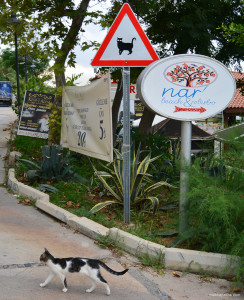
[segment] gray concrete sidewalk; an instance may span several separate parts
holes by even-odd
[[[0,184],[4,183],[5,177],[4,161],[4,157],[7,153],[7,144],[9,140],[10,134],[10,129],[11,123],[15,121],[17,118],[16,114],[13,111],[11,107],[0,107]]]
[[[104,259],[109,266],[114,269],[120,271],[124,268],[116,259],[110,251],[99,248],[92,240],[78,233],[76,233],[57,221],[41,213],[36,208],[18,204],[18,200],[14,196],[9,194],[6,189],[0,188],[0,281],[0,299],[13,299],[17,300],[22,299],[60,299],[79,299],[83,297],[86,299],[108,299],[102,286],[98,286],[96,290],[91,294],[87,295],[84,290],[89,286],[89,282],[85,277],[77,275],[71,275],[67,277],[69,289],[66,294],[61,291],[61,284],[58,278],[53,280],[47,287],[42,288],[38,285],[44,281],[49,272],[47,267],[34,265],[39,263],[39,256],[43,252],[44,247],[48,248],[53,255],[59,257],[69,257],[74,256],[96,258]],[[128,273],[124,276],[118,277],[104,271],[103,274],[111,286],[111,299],[159,299],[152,295],[142,284]]]

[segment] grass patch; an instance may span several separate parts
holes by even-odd
[[[168,211],[163,213],[159,211],[154,215],[150,212],[146,211],[131,211],[131,225],[125,225],[123,221],[123,207],[119,205],[104,208],[95,214],[90,214],[89,211],[95,204],[101,201],[99,195],[95,194],[87,193],[87,189],[81,184],[60,182],[52,185],[59,190],[55,194],[50,194],[50,201],[54,204],[65,209],[74,214],[80,217],[86,217],[108,228],[116,227],[147,240],[168,246],[172,241],[172,237],[165,238],[154,236],[150,233],[163,229],[164,227],[165,231],[177,229],[178,224],[177,211]],[[103,196],[104,201],[108,199],[108,197]],[[165,193],[169,192],[166,189]]]
[[[122,249],[117,242],[112,239],[112,238],[107,235],[105,236],[101,236],[96,239],[96,244],[100,246],[102,248],[108,249],[114,252],[119,255],[122,255],[124,251]]]
[[[164,274],[164,267],[165,269],[164,262],[164,253],[160,252],[156,257],[152,257],[148,254],[143,255],[139,257],[138,258],[143,265],[145,266],[149,266],[156,270],[159,274]]]
[[[29,159],[33,158],[37,160],[41,158],[41,146],[43,146],[47,144],[46,140],[38,138],[34,138],[26,136],[16,136],[16,137],[12,145],[11,146],[11,151],[19,151],[22,155],[23,158],[29,158]]]

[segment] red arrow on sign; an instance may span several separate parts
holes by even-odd
[[[203,107],[197,108],[183,108],[175,106],[175,110],[174,112],[189,111],[194,112],[198,112],[202,113],[206,111],[207,110]]]

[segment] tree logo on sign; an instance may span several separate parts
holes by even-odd
[[[180,63],[172,65],[167,68],[164,73],[165,78],[169,81],[177,85],[181,86],[192,87],[203,86],[207,85],[211,83],[217,78],[217,74],[215,70],[208,66],[203,64],[197,63],[187,63],[183,62],[185,63]]]

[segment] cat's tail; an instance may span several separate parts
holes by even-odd
[[[101,261],[99,261],[99,265],[103,267],[104,269],[113,274],[118,276],[120,275],[124,275],[128,270],[129,269],[125,269],[124,271],[119,272],[115,271],[110,268],[104,263]]]

